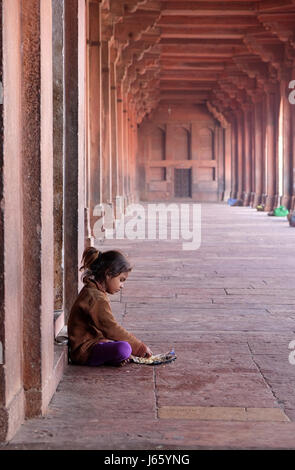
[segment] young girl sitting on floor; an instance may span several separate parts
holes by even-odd
[[[125,256],[118,251],[99,252],[96,248],[91,247],[84,250],[81,270],[84,270],[83,277],[84,286],[80,292],[71,310],[68,322],[69,353],[72,363],[83,365],[98,366],[103,364],[114,365],[122,365],[126,363],[131,354],[141,357],[149,357],[153,354],[146,345],[118,324],[112,314],[110,303],[107,294],[113,294],[120,291],[132,268]]]

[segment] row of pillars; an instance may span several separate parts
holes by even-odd
[[[3,144],[0,162],[0,425],[0,441],[11,438],[25,417],[40,415],[45,411],[59,381],[66,362],[66,354],[54,351],[54,336],[67,320],[70,309],[81,286],[78,268],[85,245],[93,242],[93,225],[102,216],[99,212],[101,204],[109,204],[122,210],[137,196],[135,158],[137,146],[137,123],[135,105],[130,96],[123,67],[118,78],[118,54],[112,37],[103,18],[101,2],[97,0],[0,0],[3,14]]]
[[[276,83],[268,86],[260,92],[256,92],[252,97],[252,103],[243,103],[240,108],[234,110],[228,118],[231,124],[231,143],[229,147],[231,156],[231,197],[242,200],[244,205],[255,207],[259,204],[264,204],[264,211],[270,211],[281,204],[290,209],[295,209],[295,136],[295,107],[289,100],[290,90],[288,80],[282,80],[280,84]]]
[[[108,204],[113,209],[115,217],[120,217],[120,213],[125,210],[126,206],[136,198],[137,189],[135,182],[136,175],[137,127],[136,110],[125,81],[127,77],[118,77],[118,64],[119,56],[117,47],[113,37],[111,28],[104,22],[101,2],[87,0],[87,43],[86,66],[87,86],[86,115],[86,191],[88,244],[93,243],[93,230],[95,223],[103,214],[103,204]]]
[[[11,438],[24,419],[44,413],[60,379],[67,360],[65,352],[60,349],[57,355],[54,349],[54,311],[63,313],[69,310],[79,288],[78,266],[85,244],[84,221],[85,193],[85,179],[83,166],[85,147],[85,121],[84,117],[85,87],[85,70],[82,66],[85,46],[85,0],[64,1],[60,0],[2,0],[3,76],[3,155],[0,162],[0,208],[1,214],[0,237],[0,282],[0,441]]]

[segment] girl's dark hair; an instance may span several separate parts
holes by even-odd
[[[129,272],[132,270],[132,266],[124,255],[119,251],[112,250],[104,252],[99,251],[93,247],[89,247],[84,250],[82,257],[81,266],[80,271],[84,271],[82,275],[83,282],[84,281],[93,276],[96,281],[101,282],[105,281],[107,273],[110,277],[115,277],[119,275],[123,272]]]

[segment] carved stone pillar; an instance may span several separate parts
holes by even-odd
[[[243,132],[244,126],[244,119],[243,112],[240,110],[236,111],[237,127],[237,198],[242,200],[243,196],[243,191],[244,183],[243,185],[244,175],[243,167],[244,149],[244,136]]]
[[[94,208],[102,202],[102,175],[101,152],[101,44],[101,7],[99,2],[89,2],[87,13],[87,104],[87,155],[85,168],[87,188],[87,201],[88,219],[87,236],[90,243],[92,245],[93,232],[93,228],[97,218],[95,214]]]
[[[122,160],[123,166],[122,164],[123,176],[124,200],[125,208],[128,204],[129,197],[128,184],[128,170],[129,172],[128,163],[128,106],[127,99],[125,93],[123,93],[123,149],[123,156]]]
[[[262,203],[263,181],[263,149],[264,145],[263,138],[263,95],[259,93],[253,97],[254,107],[254,169],[253,167],[255,184],[254,187],[254,192],[255,194],[253,202],[253,208]]]
[[[118,150],[118,133],[117,104],[117,90],[116,65],[115,65],[117,54],[117,50],[113,46],[111,49],[110,73],[110,77],[111,99],[110,98],[111,105],[110,113],[111,115],[111,150],[112,172],[112,202],[115,207],[116,199],[119,195],[119,173]]]
[[[123,167],[124,164],[123,159],[124,152],[123,145],[124,147],[123,134],[123,105],[122,88],[122,84],[120,81],[117,85],[117,136],[118,148],[117,146],[118,154],[118,170],[117,199],[117,204],[121,208],[120,213],[123,209],[124,194]]]
[[[244,184],[243,191],[243,202],[244,206],[249,206],[250,202],[251,192],[252,160],[252,131],[251,127],[252,121],[252,113],[251,106],[246,103],[243,107],[244,115],[243,113],[244,136],[243,171]]]
[[[64,277],[63,268],[64,262],[63,255],[64,251],[63,236],[63,199],[64,187],[63,183],[64,163],[64,84],[64,78],[63,50],[64,44],[63,31],[64,27],[63,20],[64,15],[63,4],[60,0],[53,0],[52,4],[53,10],[53,54],[55,58],[53,62],[53,156],[54,154],[53,167],[54,204],[54,297],[55,334],[57,334],[64,325],[64,302],[63,281]]]
[[[3,106],[0,106],[3,137],[3,148],[1,142],[0,151],[0,199],[1,203],[0,220],[0,370],[0,441],[10,440],[24,420],[25,394],[23,383],[23,310],[22,293],[23,285],[23,245],[22,168],[22,140],[23,124],[21,86],[22,75],[21,58],[21,3],[17,0],[2,0],[1,5],[1,13],[3,49]],[[29,270],[28,278],[36,276],[35,269],[40,267],[40,248],[32,262],[33,273]],[[41,238],[34,225],[31,229],[35,239]],[[32,323],[34,331],[30,333],[35,336],[35,329],[39,329],[40,323]],[[39,290],[35,293],[39,298],[40,285],[36,284]],[[49,309],[49,317],[52,321],[51,313]],[[2,68],[2,50],[1,53],[1,70]]]
[[[231,163],[231,195],[230,193],[231,198],[237,198],[238,178],[237,176],[238,164],[237,139],[237,120],[235,116],[232,117],[231,132],[231,156],[232,154]]]
[[[101,148],[102,170],[103,174],[102,198],[102,202],[112,204],[112,198],[111,173],[112,172],[111,147],[112,144],[111,139],[111,105],[110,98],[111,100],[110,79],[110,42],[108,38],[107,39],[103,38],[101,44],[101,57],[102,75],[101,73],[102,81],[102,97],[101,104],[102,108],[101,143],[102,147]]]
[[[79,250],[79,239],[82,238],[84,243],[84,232],[81,228],[79,219],[80,213],[79,205],[81,198],[83,209],[85,204],[83,189],[80,184],[79,137],[79,100],[81,96],[79,92],[79,68],[78,53],[79,33],[78,16],[80,0],[73,0],[70,2],[65,2],[64,7],[65,28],[64,31],[65,50],[64,54],[65,106],[65,170],[64,174],[65,182],[64,223],[64,271],[65,281],[64,285],[65,305],[65,316],[67,320],[71,308],[79,290],[80,283],[78,269],[81,258],[81,247]],[[84,141],[84,136],[80,134],[80,138]],[[84,213],[83,215],[83,230],[84,228]],[[86,38],[80,38],[86,42]]]
[[[295,211],[295,104],[294,104],[292,105],[291,106],[291,126],[292,146],[292,153],[293,157],[291,162],[292,172],[292,188],[291,209]],[[295,77],[295,61],[293,62],[292,77]],[[290,88],[289,90],[289,94],[291,92]]]
[[[277,99],[277,86],[272,84],[271,84],[266,87],[266,183],[267,181],[265,208],[266,211],[272,211],[276,204],[277,178],[276,172],[277,166],[277,152],[278,148],[277,141],[277,126],[278,122]]]
[[[282,77],[280,84],[281,98],[280,115],[279,138],[280,152],[282,152],[282,158],[280,171],[282,171],[282,185],[283,183],[281,204],[289,209],[291,207],[292,199],[292,179],[293,173],[292,150],[292,114],[291,105],[288,100],[289,92],[288,85],[290,81],[291,73],[287,73],[287,77]]]
[[[227,201],[230,196],[231,192],[232,169],[232,163],[231,163],[233,159],[232,148],[232,127],[230,123],[224,130],[224,154],[225,152],[224,159],[225,164],[224,173],[224,200]]]
[[[53,114],[52,77],[52,17],[51,2],[41,2],[37,0],[29,0],[22,3],[21,19],[22,27],[22,125],[23,230],[23,328],[23,377],[27,417],[32,417],[44,412],[55,388],[51,382],[54,364],[53,331],[54,289],[53,263],[54,255],[53,214]]]

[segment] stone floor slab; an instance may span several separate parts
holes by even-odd
[[[202,420],[240,421],[247,421],[278,422],[289,422],[289,420],[285,413],[281,409],[275,408],[256,408],[222,407],[215,407],[211,406],[207,407],[171,406],[167,406],[159,408],[158,415],[160,419],[179,419]]]
[[[295,449],[295,366],[289,363],[289,343],[295,339],[295,296],[293,291],[295,276],[294,231],[290,230],[286,220],[275,220],[249,208],[231,208],[225,204],[202,204],[202,241],[200,249],[192,252],[183,251],[181,241],[107,240],[102,249],[119,249],[126,253],[134,266],[122,294],[113,297],[112,306],[116,319],[150,346],[155,354],[175,348],[177,359],[174,363],[155,366],[131,364],[121,368],[69,366],[51,402],[46,415],[26,422],[5,449],[250,449]]]

